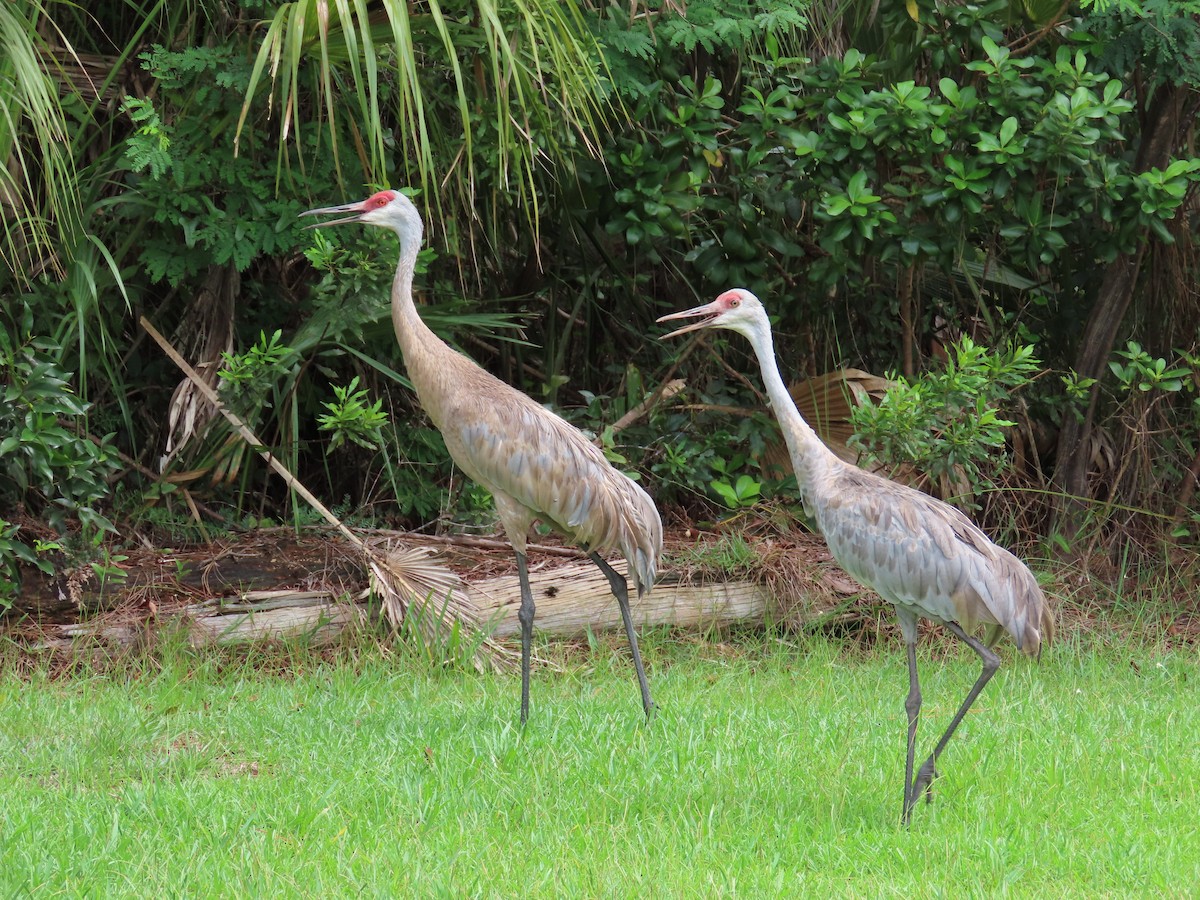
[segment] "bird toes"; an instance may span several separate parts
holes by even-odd
[[[912,795],[914,804],[924,794],[927,802],[932,802],[932,782],[941,774],[936,770],[932,757],[922,765],[914,781]]]

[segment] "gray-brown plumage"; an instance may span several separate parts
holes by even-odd
[[[815,518],[836,560],[861,583],[872,588],[895,606],[907,650],[911,690],[906,701],[908,736],[902,821],[907,825],[913,807],[937,775],[935,763],[960,722],[999,665],[999,658],[988,647],[1007,632],[1023,652],[1036,656],[1053,635],[1053,615],[1032,572],[1012,554],[991,542],[961,511],[919,491],[847,464],[827,448],[803,419],[787,391],[776,362],[769,321],[761,302],[747,290],[735,289],[723,293],[711,304],[662,317],[659,321],[698,317],[702,320],[671,333],[669,337],[708,327],[731,329],[748,337],[758,358],[767,392],[787,443],[806,511]],[[936,746],[913,779],[915,737],[921,702],[915,651],[918,616],[942,623],[981,657],[984,668]],[[967,632],[986,625],[986,645]]]
[[[492,493],[502,525],[515,552],[521,588],[522,668],[521,722],[528,717],[531,636],[535,609],[528,578],[525,538],[534,520],[542,520],[585,548],[593,562],[603,571],[618,602],[629,641],[646,715],[650,717],[653,707],[631,617],[626,581],[598,553],[618,549],[628,562],[629,573],[639,597],[652,587],[663,540],[661,519],[651,498],[634,482],[611,466],[601,451],[570,424],[489,373],[441,341],[421,320],[412,297],[412,281],[423,232],[421,217],[408,197],[386,189],[361,202],[307,211],[301,215],[351,213],[348,217],[320,223],[316,227],[354,222],[391,228],[400,239],[400,255],[392,290],[392,319],[407,371],[422,405],[442,434],[451,457],[466,474]]]

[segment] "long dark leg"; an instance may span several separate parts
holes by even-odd
[[[597,554],[593,552],[588,556],[601,570],[607,578],[611,589],[618,602],[630,646],[641,693],[644,710],[648,720],[652,718],[655,707],[651,699],[650,692],[639,649],[630,610],[626,580],[610,566]]]
[[[921,767],[912,786],[911,800],[914,805],[923,793],[928,790],[937,773],[935,768],[937,759],[945,748],[956,729],[978,696],[999,667],[1000,661],[997,655],[983,643],[967,633],[956,623],[950,622],[945,625],[950,631],[974,650],[982,659],[982,671],[959,708],[931,755]]]
[[[921,704],[921,696],[918,677],[915,642],[906,641],[910,687],[905,706],[908,716],[908,732],[902,822],[906,827],[909,823],[912,808],[917,798],[913,792],[913,777],[915,742]]]
[[[532,626],[534,619],[535,607],[529,582],[526,555],[516,550],[516,557],[521,593],[521,603],[518,613],[518,619],[521,626],[522,661],[521,708],[520,719],[522,726],[526,723],[528,716],[530,680]]]

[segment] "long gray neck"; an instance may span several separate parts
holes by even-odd
[[[750,338],[761,369],[763,381],[774,412],[788,447],[801,493],[809,499],[817,482],[828,470],[837,458],[824,444],[801,415],[787,389],[778,367],[769,326],[756,330]]]
[[[424,388],[436,378],[440,367],[438,359],[454,352],[433,333],[420,317],[413,299],[413,280],[416,262],[420,247],[420,231],[416,235],[400,233],[400,256],[393,282],[391,310],[394,329],[404,358],[406,368],[421,400],[426,405],[427,392]]]

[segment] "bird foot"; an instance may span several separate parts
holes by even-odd
[[[924,793],[927,802],[932,802],[932,781],[941,775],[936,769],[932,756],[921,766],[913,783],[911,795],[911,801],[914,806]]]

